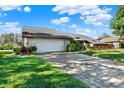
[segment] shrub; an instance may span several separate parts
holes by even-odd
[[[19,47],[15,47],[17,48],[13,48],[13,50],[16,54],[20,54],[21,50],[21,48]]]
[[[90,48],[90,43],[86,43],[85,46],[85,50]]]
[[[73,52],[77,51],[77,46],[74,44],[68,44],[67,47],[67,51],[69,52]]]
[[[0,49],[1,51],[3,47],[1,43],[0,45]]]
[[[87,49],[84,45],[81,49],[81,51],[83,51]]]
[[[20,51],[22,54],[27,54],[28,53],[28,49],[24,46],[21,46]]]
[[[2,50],[11,50],[13,45],[9,43],[4,43],[6,44],[2,44]]]
[[[29,53],[34,54],[36,53],[37,49],[37,47],[35,46],[30,46],[28,49]]]
[[[123,39],[120,43],[120,47],[123,48],[124,48],[124,41]]]
[[[76,40],[70,40],[70,44],[75,44],[76,46],[76,51],[82,50],[81,49],[81,44]]]
[[[12,49],[13,51],[13,48],[18,47],[19,47],[19,45],[15,43],[0,43],[0,50],[11,50]]]
[[[12,50],[17,54],[21,53],[20,52],[20,48],[18,44],[16,43],[0,43],[0,50]]]
[[[70,44],[74,44],[75,46],[75,51],[80,51],[81,49],[81,44],[76,40],[70,40]]]

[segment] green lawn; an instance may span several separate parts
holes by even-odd
[[[116,61],[124,62],[124,49],[108,49],[104,50],[91,50],[82,52],[80,53],[86,54],[91,56],[95,56],[99,57],[106,58]]]
[[[53,66],[50,64],[45,60],[39,56],[18,56],[12,55],[10,56],[6,55],[8,56],[3,55],[5,56],[0,56],[0,88],[86,88],[87,86],[79,81],[73,78],[69,75],[65,73],[58,68]]]

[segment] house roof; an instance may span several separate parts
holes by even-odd
[[[64,33],[54,29],[45,28],[33,27],[28,26],[24,26],[22,29],[22,37],[27,37],[40,38],[40,37],[45,38],[53,38],[66,39],[71,39],[73,38],[69,36]]]
[[[99,40],[106,43],[117,42],[121,40],[121,38],[119,37],[109,37],[107,38],[103,38]]]
[[[43,28],[36,27],[24,26],[22,29],[22,37],[31,37],[36,38],[40,37],[45,38],[52,38],[67,39],[73,39],[81,41],[85,41],[95,44],[102,44],[104,43],[100,41],[87,36],[79,34],[74,34],[61,32],[55,29]]]
[[[104,43],[100,41],[85,35],[79,34],[68,34],[76,40],[81,41],[85,41],[89,42],[93,44],[102,44]]]

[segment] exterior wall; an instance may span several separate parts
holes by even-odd
[[[90,47],[93,47],[95,45],[91,43],[90,42]]]
[[[28,45],[27,38],[23,38],[23,45],[27,47]]]
[[[114,48],[120,48],[120,42],[113,42]]]
[[[67,44],[71,42],[70,41],[65,39],[51,39],[47,38],[49,39],[45,38],[28,38],[27,42],[28,40],[28,46],[31,45],[33,45],[37,47],[37,53],[49,52],[60,51],[65,51],[66,47]]]

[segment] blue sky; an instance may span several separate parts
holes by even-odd
[[[82,5],[72,6],[64,6],[56,5],[58,6],[52,5],[47,5],[49,6],[43,5],[39,5],[18,6],[14,5],[8,6],[3,5],[5,6],[0,6],[0,34],[3,33],[8,33],[12,32],[17,33],[21,33],[21,30],[22,26],[26,25],[27,26],[42,27],[53,28],[63,32],[73,33],[82,34],[96,38],[103,33],[107,33],[111,35],[112,31],[109,27],[110,22],[113,17],[114,17],[117,7],[117,6],[112,5],[114,6],[103,5],[101,6],[86,6]]]

